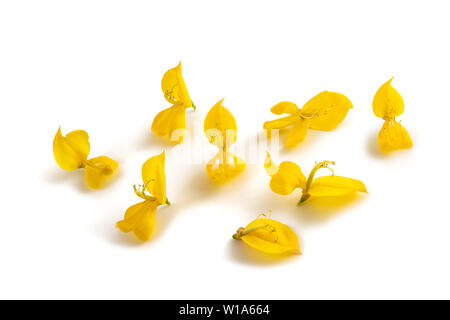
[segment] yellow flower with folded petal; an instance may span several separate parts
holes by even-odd
[[[219,148],[219,152],[207,163],[206,170],[209,176],[214,182],[219,183],[225,182],[241,173],[245,168],[245,161],[231,154],[228,148],[235,143],[237,136],[237,128],[235,119],[231,112],[222,105],[223,99],[222,99],[211,108],[206,117],[204,123],[204,131],[210,143],[217,146]]]
[[[317,130],[330,131],[343,121],[352,105],[351,101],[344,95],[339,93],[324,91],[315,96],[306,103],[300,110],[295,103],[289,102],[281,102],[271,108],[271,112],[277,115],[288,114],[287,116],[274,120],[265,122],[263,128],[268,131],[278,129],[276,130],[284,129],[291,127],[290,131],[286,138],[285,143],[286,147],[294,147],[305,139],[308,128]]]
[[[154,228],[155,216],[157,207],[161,205],[170,204],[166,196],[166,181],[164,167],[165,156],[164,152],[149,159],[142,165],[142,177],[145,184],[138,186],[134,185],[134,190],[137,196],[144,200],[128,208],[122,221],[117,222],[116,226],[123,232],[133,232],[138,239],[142,241],[146,241],[150,239]],[[147,190],[150,194],[146,194]]]
[[[298,206],[312,197],[337,197],[359,192],[367,193],[364,183],[358,180],[334,175],[333,170],[328,166],[335,163],[332,161],[323,161],[315,165],[306,179],[300,168],[296,163],[289,161],[284,161],[278,167],[274,164],[268,152],[265,161],[265,168],[267,173],[271,176],[270,185],[271,190],[276,193],[282,195],[286,195],[291,194],[294,190],[298,188],[302,189],[302,195]],[[331,170],[333,174],[329,176],[324,176],[313,179],[317,171],[324,168]]]
[[[118,167],[118,163],[110,158],[105,156],[88,159],[90,148],[89,137],[86,131],[80,130],[73,131],[65,136],[62,135],[61,128],[59,128],[54,138],[53,145],[53,151],[56,162],[62,169],[70,171],[80,168],[85,168],[85,178],[88,185],[92,188],[96,189],[100,188],[112,177],[113,177]]]
[[[297,236],[290,227],[277,221],[267,218],[258,218],[253,221],[244,228],[239,228],[233,236],[233,239],[242,241],[255,249],[268,254],[278,256],[282,256],[290,254],[301,254],[299,240]]]
[[[191,99],[188,92],[182,75],[181,62],[176,67],[169,70],[164,74],[162,81],[162,90],[167,101],[173,105],[157,114],[153,121],[151,128],[155,135],[160,136],[164,136],[168,135],[171,142],[178,143],[183,141],[185,126],[185,113],[186,109],[191,107],[195,110],[196,108]]]
[[[403,99],[396,89],[391,86],[392,78],[381,86],[376,93],[373,100],[373,111],[376,116],[385,120],[381,130],[378,136],[378,144],[381,151],[387,153],[399,149],[409,148],[413,146],[413,143],[407,131],[400,123],[395,120],[395,118],[404,112],[404,103]]]

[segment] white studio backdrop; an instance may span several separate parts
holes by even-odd
[[[0,1],[0,129],[1,133],[0,298],[99,298],[178,299],[225,298],[252,299],[348,298],[450,298],[448,180],[450,58],[448,1],[73,1],[5,1]],[[169,106],[160,89],[161,76],[181,60],[185,82],[198,111],[188,111],[186,119],[189,132],[199,142],[191,147],[192,154],[205,153],[204,160],[216,151],[203,135],[203,117],[220,98],[237,119],[238,133],[236,150],[254,144],[264,122],[278,117],[270,113],[271,106],[286,99],[301,105],[323,89],[346,94],[354,105],[341,125],[331,132],[309,131],[305,142],[293,149],[282,148],[272,156],[276,163],[286,160],[296,161],[306,173],[320,160],[336,160],[335,174],[361,179],[370,192],[338,207],[314,204],[296,207],[300,192],[281,197],[270,190],[268,177],[263,168],[264,153],[248,163],[245,173],[220,188],[209,181],[203,160],[191,161],[179,156],[182,146],[172,146],[152,134],[149,127],[156,113]],[[143,245],[114,227],[127,208],[138,201],[131,186],[142,181],[140,173],[142,162],[166,149],[167,194],[173,205],[158,209],[154,237]],[[109,186],[96,192],[86,188],[81,171],[65,172],[55,164],[51,143],[59,125],[64,133],[83,128],[90,134],[91,156],[108,155],[120,163],[120,174]],[[270,209],[273,218],[289,225],[300,237],[303,255],[279,261],[267,257],[230,238],[234,231]],[[405,99],[405,113],[399,117],[414,141],[414,148],[384,156],[377,149],[376,138],[383,121],[372,114],[372,100],[377,88],[394,75],[393,85]]]

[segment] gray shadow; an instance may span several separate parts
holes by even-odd
[[[373,158],[380,159],[389,157],[388,156],[388,154],[382,153],[379,148],[378,143],[378,134],[379,128],[378,130],[374,129],[371,134],[368,135],[366,145],[366,150],[369,155]]]
[[[174,146],[176,146],[176,144],[170,142],[168,137],[166,136],[160,137],[155,135],[150,129],[146,129],[145,134],[140,135],[140,140],[137,142],[136,147],[137,150],[147,149],[151,147],[158,147],[162,149],[170,148]]]
[[[325,222],[342,214],[349,211],[363,201],[366,196],[365,194],[355,193],[340,197],[322,197],[309,199],[308,201],[297,207],[298,214],[302,220],[303,224],[316,224]]]
[[[295,146],[291,147],[287,147],[285,146],[285,142],[287,135],[287,133],[282,135],[280,133],[280,154],[285,155],[296,153],[299,151],[306,152],[315,144],[319,144],[322,139],[323,131],[308,129],[305,139],[301,142]]]
[[[69,184],[73,186],[82,193],[90,193],[95,190],[88,187],[85,181],[84,174],[84,169],[79,169],[72,171],[67,171],[62,169],[57,166],[53,166],[45,170],[42,174],[42,178],[49,183],[54,184]]]
[[[247,245],[242,241],[238,240],[230,239],[227,246],[228,254],[231,259],[236,262],[243,265],[256,266],[267,267],[265,266],[281,265],[289,263],[298,258],[298,255],[291,255],[273,256],[259,251]]]

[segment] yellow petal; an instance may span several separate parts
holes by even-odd
[[[268,151],[267,153],[264,165],[265,169],[268,174],[268,175],[273,176],[278,170],[278,166],[273,162],[269,153]]]
[[[165,204],[167,200],[166,195],[166,181],[164,167],[165,158],[165,154],[163,151],[160,155],[152,157],[145,162],[142,167],[142,176],[144,184],[149,193],[155,197],[161,205]]]
[[[298,118],[298,116],[294,116],[290,115],[291,116],[286,116],[279,119],[268,121],[264,123],[263,127],[265,130],[278,129],[283,129],[289,126],[294,124],[294,123]]]
[[[88,185],[92,188],[97,189],[103,187],[106,182],[113,177],[118,167],[118,163],[112,159],[108,157],[104,156],[99,157],[90,159],[86,162],[85,169],[85,179]]]
[[[192,102],[189,96],[184,80],[182,76],[181,67],[181,61],[176,67],[169,70],[164,74],[161,85],[162,85],[162,90],[167,101],[174,104],[182,104],[186,107],[192,107]]]
[[[290,227],[277,221],[270,219],[266,219],[257,219],[250,223],[245,229],[256,228],[256,230],[242,236],[241,239],[248,245],[260,251],[273,255],[297,254],[301,254],[299,241],[297,236]]]
[[[311,129],[328,131],[333,129],[344,120],[350,108],[353,108],[351,101],[344,95],[339,93],[324,91],[315,96],[306,103],[301,110],[302,114],[307,117],[311,117],[308,123],[308,125]]]
[[[382,118],[393,118],[400,115],[404,112],[404,103],[403,99],[397,90],[391,86],[392,78],[381,86],[376,93],[373,100],[373,111],[376,116]]]
[[[178,105],[176,111],[172,120],[171,126],[169,132],[169,138],[171,142],[176,143],[180,143],[183,141],[185,133],[185,119],[186,117],[185,112],[186,108],[182,105]]]
[[[378,142],[381,152],[389,152],[400,149],[409,148],[413,146],[413,143],[408,133],[404,127],[398,122],[392,119],[385,121],[381,130],[378,136]]]
[[[297,106],[297,105],[291,102],[285,101],[277,104],[271,108],[271,112],[275,114],[280,115],[284,113],[289,114],[297,114],[300,110]]]
[[[286,147],[291,148],[295,146],[304,140],[306,136],[307,130],[307,125],[309,120],[305,120],[305,119],[300,118],[295,121],[294,127],[291,130],[286,138],[286,139],[285,143]]]
[[[220,151],[207,163],[206,168],[207,173],[213,182],[217,183],[223,183],[228,181],[238,175],[244,170],[246,165],[244,160],[237,157],[233,155],[227,150],[226,152]]]
[[[337,176],[323,176],[315,179],[312,183],[310,188],[308,192],[311,196],[318,197],[330,197],[339,196],[355,192],[367,192],[366,188],[363,182],[355,179]]]
[[[171,128],[172,119],[173,119],[175,114],[176,114],[177,109],[177,105],[173,105],[173,106],[163,110],[157,114],[152,123],[152,127],[151,128],[155,135],[160,136],[164,136],[168,134]]]
[[[89,139],[88,134],[84,131],[80,130],[74,131],[70,133],[65,137],[61,134],[61,128],[59,128],[55,136],[53,143],[53,151],[55,159],[57,163],[62,169],[71,171],[83,166],[86,159],[88,155],[90,150]]]
[[[171,142],[177,143],[182,142],[185,130],[185,106],[181,104],[177,104],[164,110],[157,114],[153,121],[152,126],[152,131],[158,136],[163,136],[168,135]]]
[[[298,188],[304,188],[306,183],[306,179],[298,165],[292,162],[288,161],[283,161],[280,165],[277,172],[272,176],[270,183],[270,187],[272,191],[278,194],[283,195],[287,195],[291,193]]]
[[[210,110],[206,116],[204,123],[204,130],[207,137],[211,144],[218,146],[220,148],[224,147],[228,147],[235,143],[237,134],[237,128],[235,119],[232,113],[226,108],[222,105],[223,99],[222,99],[214,105]]]
[[[150,239],[154,226],[154,222],[157,205],[158,204],[154,201],[145,200],[128,208],[126,212],[123,220],[117,222],[116,226],[123,232],[129,232],[133,231],[138,239],[142,241],[146,241]]]
[[[75,151],[80,154],[83,158],[87,158],[90,152],[90,148],[89,137],[86,131],[80,130],[76,130],[69,133],[65,136],[65,140],[68,145]]]
[[[272,176],[270,183],[270,187],[272,190],[274,192],[281,195],[287,195],[293,192],[296,188],[300,188],[304,189],[306,184],[306,179],[300,168],[296,163],[289,161],[285,161],[281,163],[278,167],[274,164],[271,158],[269,153],[267,153],[265,164],[265,168],[267,173]]]

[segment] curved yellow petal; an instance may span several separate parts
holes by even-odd
[[[177,109],[177,105],[174,105],[170,107],[163,110],[157,114],[152,123],[151,129],[154,133],[155,135],[160,136],[164,136],[168,134],[172,126],[171,124],[175,114],[176,114]]]
[[[145,162],[142,167],[142,176],[144,184],[149,193],[155,197],[161,205],[165,204],[167,200],[166,195],[166,180],[164,168],[165,157],[165,153],[163,151],[160,155],[152,157]]]
[[[140,221],[144,212],[148,209],[149,203],[152,201],[146,200],[129,207],[126,211],[123,220],[117,222],[116,225],[122,232],[131,232],[137,225]]]
[[[267,130],[276,129],[283,129],[289,126],[294,124],[298,118],[298,116],[294,116],[290,115],[281,118],[269,121],[266,121],[263,125],[263,129]]]
[[[272,191],[278,194],[283,195],[287,195],[293,192],[296,188],[300,188],[304,189],[306,184],[306,179],[300,168],[296,163],[289,161],[285,161],[281,163],[278,167],[274,164],[268,152],[265,161],[265,168],[267,173],[272,176],[270,183],[270,187]]]
[[[288,195],[292,193],[296,189],[305,187],[306,180],[303,174],[298,166],[294,162],[286,161],[281,163],[279,167],[277,172],[272,177],[270,181],[270,187],[272,191],[278,194],[283,195]]]
[[[351,101],[344,95],[339,93],[324,91],[315,96],[306,103],[301,110],[301,113],[306,117],[310,117],[308,125],[311,129],[328,131],[332,130],[343,121],[352,105]]]
[[[305,120],[305,119],[300,118],[295,121],[295,122],[294,126],[289,133],[286,138],[285,142],[285,146],[289,148],[295,147],[297,145],[305,139],[307,132],[307,125],[309,120]]]
[[[292,193],[296,188],[300,188],[298,182],[296,178],[290,174],[285,172],[279,172],[272,177],[270,181],[270,187],[272,191],[278,194],[283,195],[288,195]]]
[[[59,128],[54,138],[53,145],[53,151],[55,159],[57,163],[62,169],[71,171],[83,166],[86,159],[88,155],[90,150],[89,139],[88,135],[85,131],[79,130],[74,131],[70,133],[65,137],[61,134],[61,128]]]
[[[162,90],[167,101],[174,104],[182,104],[186,107],[192,107],[192,102],[189,96],[184,80],[182,76],[181,65],[181,61],[176,67],[169,70],[165,73],[163,77],[161,82]]]
[[[255,228],[255,230],[240,237],[246,244],[262,252],[273,255],[297,254],[301,254],[299,240],[297,236],[290,227],[277,221],[270,219],[260,218],[262,219],[257,219],[251,222],[244,230]]]
[[[214,105],[210,110],[206,116],[204,123],[204,130],[207,137],[210,143],[215,145],[219,147],[219,148],[228,147],[235,143],[237,135],[237,128],[236,121],[232,113],[226,108],[222,105],[223,99],[222,99]]]
[[[158,113],[154,119],[151,128],[155,135],[159,136],[163,136],[168,135],[171,142],[179,143],[183,141],[185,130],[185,106],[181,104],[177,104]]]
[[[376,93],[373,100],[373,110],[374,114],[378,117],[387,119],[389,118],[393,118],[400,115],[404,112],[404,103],[403,99],[397,90],[391,86],[392,78],[381,86]]]
[[[379,133],[378,137],[378,141],[379,147],[382,152],[390,152],[395,150],[409,148],[413,146],[413,143],[408,133],[404,127],[398,122],[392,119],[385,121],[382,128]]]
[[[154,222],[157,205],[158,204],[154,201],[145,200],[128,208],[125,214],[124,219],[116,223],[116,226],[123,232],[134,232],[137,238],[142,241],[146,241],[150,239],[154,226]]]
[[[91,188],[98,189],[104,186],[105,183],[113,177],[119,165],[116,161],[108,157],[104,156],[98,157],[87,160],[85,167],[85,179],[87,183]]]
[[[318,197],[332,197],[339,196],[355,192],[368,192],[363,182],[355,179],[337,176],[323,176],[315,179],[312,183],[310,188],[308,192],[311,196]]]
[[[289,161],[284,161],[279,165],[278,170],[278,172],[285,172],[295,177],[299,187],[303,189],[304,188],[305,188],[306,183],[306,179],[300,168],[296,163]]]
[[[87,132],[83,130],[76,130],[69,133],[65,136],[65,140],[68,145],[75,151],[80,154],[83,158],[87,158],[90,152],[90,147],[89,136]]]
[[[300,110],[297,106],[297,105],[291,102],[285,101],[284,101],[277,104],[271,108],[271,112],[275,114],[280,115],[284,113],[289,114],[297,114]]]
[[[211,180],[217,183],[224,183],[228,181],[241,173],[245,169],[246,165],[245,161],[233,155],[227,150],[226,152],[220,151],[207,163],[206,168],[207,173]]]

